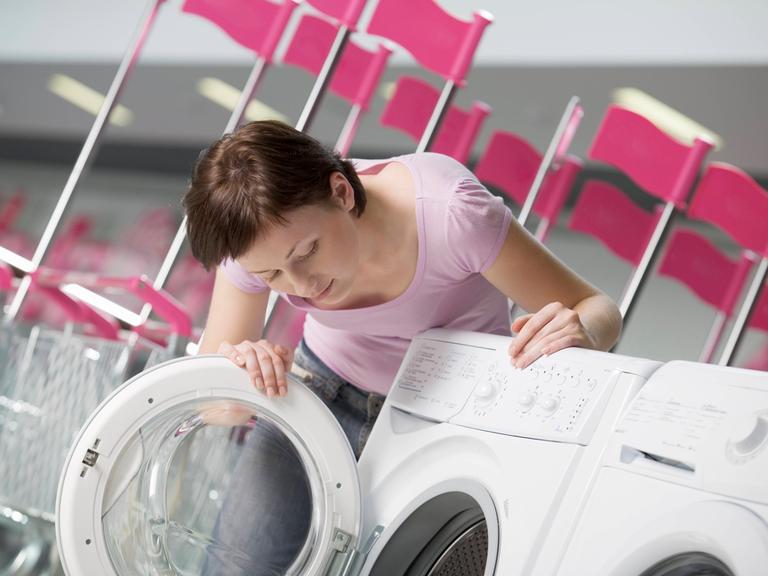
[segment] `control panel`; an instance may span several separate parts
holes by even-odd
[[[638,359],[579,349],[568,349],[540,359],[523,370],[514,367],[507,352],[511,339],[507,337],[445,330],[433,330],[413,340],[390,393],[390,403],[397,408],[425,418],[499,433],[544,439],[577,441],[591,414],[601,410],[614,383],[622,372],[623,363],[629,370],[640,367],[649,374],[659,364],[647,361],[648,366],[638,364]]]

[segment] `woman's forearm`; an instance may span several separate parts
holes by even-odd
[[[582,300],[573,308],[578,314],[583,325],[594,341],[595,349],[607,351],[618,341],[622,326],[622,319],[619,309],[613,300],[604,294],[598,293]]]

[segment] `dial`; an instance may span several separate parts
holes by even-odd
[[[478,386],[475,391],[475,396],[480,399],[485,400],[489,399],[495,394],[496,390],[495,386],[491,382],[485,381]]]
[[[535,404],[536,400],[536,395],[527,392],[522,394],[518,398],[518,403],[520,407],[524,410],[529,410]]]
[[[768,437],[768,410],[764,410],[753,415],[734,437],[728,440],[727,449],[738,457],[743,457],[750,456],[756,452],[765,444]]]
[[[542,399],[539,403],[539,405],[544,412],[550,414],[556,411],[559,406],[559,399],[555,397],[549,396]]]

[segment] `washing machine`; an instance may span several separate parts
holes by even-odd
[[[74,444],[60,482],[57,505],[57,541],[67,575],[202,574],[212,553],[236,563],[249,557],[249,549],[234,547],[216,536],[224,502],[237,502],[241,495],[228,494],[249,437],[258,425],[287,448],[304,481],[296,493],[306,494],[310,503],[303,519],[303,542],[279,573],[303,575],[448,576],[531,574],[535,557],[553,523],[576,520],[559,515],[558,507],[567,492],[588,492],[610,435],[623,409],[660,364],[653,361],[571,348],[539,360],[525,370],[514,369],[508,356],[509,337],[438,329],[414,337],[358,464],[334,415],[312,392],[295,381],[285,398],[266,398],[252,388],[244,372],[220,356],[202,356],[177,359],[144,372],[122,386],[96,410]]]
[[[768,572],[768,373],[688,362],[676,361],[665,364],[652,376],[627,409],[611,439],[593,489],[583,504],[577,525],[550,535],[534,573],[538,575],[581,576],[588,573],[604,576],[667,576],[690,575],[725,576],[765,576]]]

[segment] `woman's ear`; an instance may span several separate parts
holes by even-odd
[[[354,209],[355,203],[354,191],[351,185],[345,176],[340,172],[336,171],[331,174],[330,181],[332,196],[332,202],[347,211]]]

